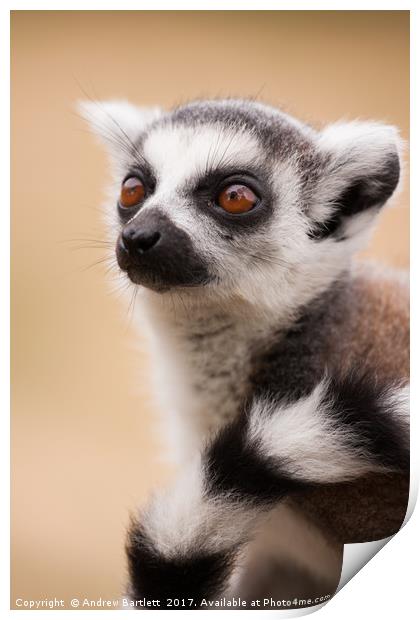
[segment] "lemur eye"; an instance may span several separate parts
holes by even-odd
[[[138,177],[128,177],[123,183],[121,188],[120,197],[120,206],[124,208],[128,208],[132,207],[136,205],[142,201],[145,195],[145,188],[143,184]]]
[[[219,194],[217,202],[219,206],[229,213],[236,214],[244,213],[252,209],[258,201],[258,199],[252,189],[245,185],[238,184],[234,184],[227,187]]]

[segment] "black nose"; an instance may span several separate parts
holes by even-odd
[[[142,254],[153,248],[159,241],[161,237],[161,233],[157,230],[153,228],[143,229],[135,225],[131,226],[129,225],[122,231],[121,238],[126,250],[130,253],[134,253],[136,252]]]

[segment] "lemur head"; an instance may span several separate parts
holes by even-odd
[[[195,298],[240,297],[254,304],[286,297],[295,305],[334,280],[347,264],[350,256],[359,249],[377,213],[394,192],[399,179],[400,167],[398,133],[393,127],[371,122],[336,123],[318,131],[271,107],[249,100],[211,100],[188,103],[170,112],[153,109],[141,109],[124,102],[82,103],[82,113],[107,145],[111,158],[115,183],[110,211],[118,264],[132,281],[162,295],[172,290]]]

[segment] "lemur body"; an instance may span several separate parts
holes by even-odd
[[[83,111],[111,148],[116,183],[125,180],[118,208],[111,211],[113,235],[118,230],[117,256],[120,267],[142,290],[141,315],[148,318],[158,370],[157,389],[165,394],[169,433],[178,451],[180,477],[170,489],[155,498],[139,520],[133,523],[128,548],[132,598],[173,596],[208,597],[240,588],[243,560],[258,527],[271,511],[274,536],[281,527],[282,505],[313,523],[315,542],[330,568],[340,555],[343,543],[384,538],[397,530],[405,516],[408,488],[408,456],[406,386],[408,379],[408,292],[404,279],[351,263],[351,257],[364,243],[377,212],[392,194],[399,179],[398,137],[392,128],[370,123],[339,124],[318,132],[278,111],[256,103],[232,100],[190,103],[168,114],[139,110],[125,104],[87,105]]]

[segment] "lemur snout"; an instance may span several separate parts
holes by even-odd
[[[133,254],[146,252],[152,249],[159,241],[161,237],[161,233],[157,230],[150,229],[142,229],[132,224],[130,224],[124,228],[121,234],[121,243],[125,251]]]
[[[171,242],[175,235],[175,228],[167,217],[158,211],[154,210],[149,212],[141,213],[124,226],[119,237],[116,250],[118,262],[121,268],[127,272],[131,269],[138,267],[145,267],[146,263],[151,265],[153,261],[156,267],[163,260],[168,253]],[[149,255],[146,261],[144,256],[147,252]]]
[[[134,283],[143,285],[154,290],[162,291],[175,286],[196,286],[204,284],[211,279],[205,262],[197,253],[188,234],[176,226],[167,215],[158,209],[141,211],[137,216],[124,226],[118,239],[116,249],[117,260],[120,267]]]

